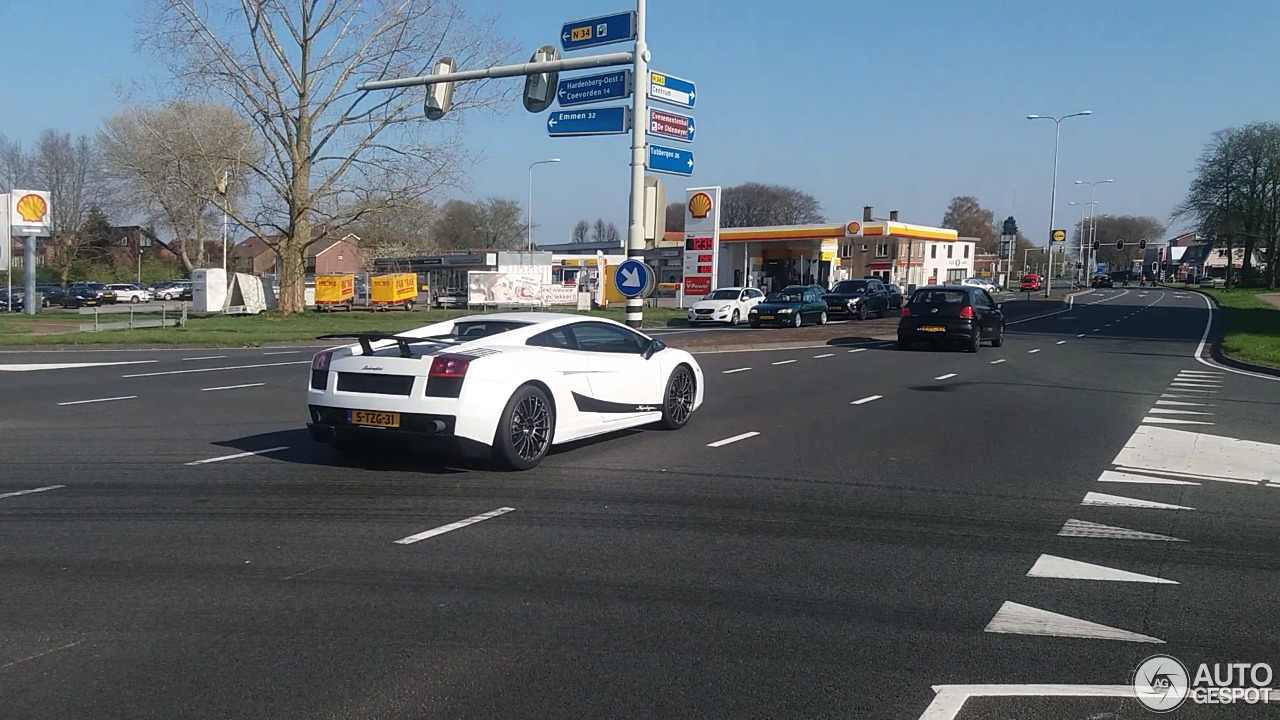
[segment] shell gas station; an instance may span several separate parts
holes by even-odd
[[[792,284],[820,284],[828,286],[840,280],[873,276],[908,286],[958,281],[973,274],[975,248],[972,242],[959,238],[956,230],[899,222],[896,210],[885,220],[873,219],[872,208],[866,207],[863,220],[846,223],[722,229],[720,233],[720,265],[717,279],[720,286],[747,284],[769,290]]]

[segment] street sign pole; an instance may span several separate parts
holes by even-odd
[[[636,0],[635,31],[635,41],[633,55],[632,130],[630,200],[627,251],[628,258],[643,262],[645,243],[643,221],[644,208],[645,170],[647,156],[646,129],[648,116],[646,98],[649,74],[648,66],[649,54],[646,42],[646,0]],[[638,329],[643,326],[643,297],[627,297],[625,323],[630,327]]]

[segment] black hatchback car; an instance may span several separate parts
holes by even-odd
[[[1005,321],[1001,307],[985,290],[977,287],[942,285],[916,289],[903,309],[898,329],[897,349],[906,349],[916,342],[959,345],[969,352],[977,352],[983,341],[989,341],[994,348],[1004,345]]]

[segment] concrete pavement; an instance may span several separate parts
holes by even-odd
[[[701,354],[709,401],[684,431],[631,433],[567,448],[530,473],[492,473],[409,456],[346,464],[305,436],[303,398],[309,352],[288,349],[4,354],[2,365],[119,361],[137,364],[0,372],[0,575],[10,622],[0,633],[0,686],[12,718],[880,717],[1146,717],[1134,699],[1052,697],[1049,685],[1125,686],[1143,657],[1165,651],[1185,662],[1272,662],[1271,601],[1280,591],[1280,466],[1267,461],[1280,439],[1280,384],[1206,365],[1194,358],[1209,313],[1189,292],[1098,290],[1010,325],[1006,347],[978,352],[898,352],[875,340],[813,348]],[[1185,706],[1177,717],[1241,717],[1262,709]],[[513,510],[408,545],[396,541],[505,508]],[[1089,579],[1122,571],[1169,582]],[[983,698],[977,688],[1024,692],[1041,696]]]

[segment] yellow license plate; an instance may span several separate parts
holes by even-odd
[[[924,332],[945,332],[947,328],[940,326],[925,326],[920,329]]]
[[[379,427],[395,428],[400,426],[400,413],[364,411],[354,410],[350,412],[350,424],[357,425]]]
[[[773,320],[775,316],[771,315],[761,315],[760,318],[762,320]]]

